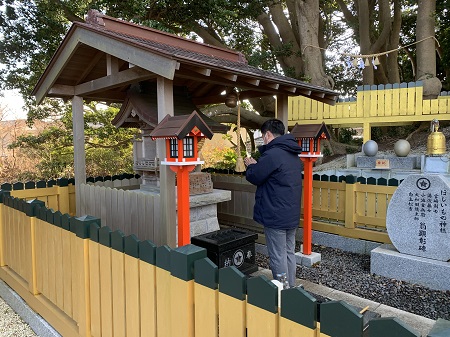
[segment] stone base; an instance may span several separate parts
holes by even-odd
[[[372,250],[380,245],[380,243],[376,242],[359,239],[349,238],[337,235],[313,230],[312,233],[312,243],[317,245],[321,245],[326,247],[335,248],[348,252],[368,255]],[[298,228],[296,236],[296,240],[303,241],[303,228]]]
[[[435,290],[442,290],[446,291],[450,290],[450,262],[445,262],[399,253],[392,244],[384,244],[371,251],[371,273],[415,284],[419,284]]]
[[[448,173],[449,171],[449,162],[450,158],[449,158],[445,156],[422,156],[421,160],[422,160],[421,166],[422,168],[422,172],[427,173]]]
[[[450,321],[449,321],[439,318],[436,322],[429,334],[428,333],[427,337],[441,337],[450,336]]]
[[[395,169],[412,170],[420,167],[420,157],[414,156],[401,157],[393,156],[376,156],[372,157],[364,156],[356,156],[356,168],[370,168],[374,169],[376,166],[376,161],[379,159],[389,159],[389,169]]]
[[[217,203],[231,200],[231,191],[225,190],[213,189],[212,193],[206,193],[194,195],[190,195],[190,229],[191,237],[215,231],[220,229],[217,214]],[[141,185],[141,192],[144,192],[152,194],[160,194],[160,189],[154,186],[146,185],[144,189]],[[178,233],[177,229],[176,233]]]
[[[306,255],[302,253],[301,254],[302,249],[302,246],[300,249],[301,251],[296,253],[295,254],[296,261],[297,265],[299,265],[307,267],[311,267],[315,264],[320,262],[321,260],[321,254],[319,253],[313,252],[312,251],[310,255]]]

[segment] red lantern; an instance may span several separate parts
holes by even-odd
[[[296,124],[292,130],[291,133],[302,148],[302,152],[299,156],[304,164],[304,203],[303,226],[303,249],[302,253],[306,255],[310,255],[312,250],[312,172],[313,164],[318,158],[323,156],[320,149],[320,139],[328,139],[331,138],[324,122],[321,124],[310,124],[300,125]]]
[[[161,165],[169,165],[171,170],[177,174],[178,221],[178,246],[182,246],[190,243],[190,219],[189,196],[189,172],[193,170],[197,164],[204,164],[198,157],[198,143],[201,138],[212,139],[213,133],[198,113],[194,110],[190,115],[174,116],[167,115],[156,127],[150,134],[151,139],[166,139],[166,157],[164,161],[161,161]]]

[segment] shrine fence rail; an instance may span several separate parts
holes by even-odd
[[[381,85],[371,85],[357,86],[357,97],[342,99],[333,106],[319,102],[315,100],[301,96],[289,98],[288,109],[288,125],[293,127],[296,123],[301,124],[321,123],[325,122],[328,126],[339,127],[364,127],[363,142],[371,139],[371,127],[376,126],[409,124],[416,121],[430,121],[435,118],[439,120],[450,120],[450,96],[448,92],[443,92],[436,99],[423,99],[423,82],[400,83]]]
[[[11,191],[12,196],[29,200],[37,199],[43,201],[48,208],[72,215],[75,215],[76,205],[74,179],[60,178],[62,179],[44,181],[44,180],[35,182],[31,181],[26,182],[4,183],[0,185],[0,189],[4,191]],[[141,180],[138,175],[125,174],[120,176],[92,177],[87,178],[87,183],[91,186],[98,186],[114,188],[122,190],[126,190],[139,188]]]
[[[399,183],[397,180],[355,178],[354,176],[339,177],[333,176],[321,176],[315,175],[313,181],[312,226],[313,230],[349,237],[384,243],[390,243],[386,228],[386,215],[389,202]],[[230,201],[218,204],[218,218],[220,224],[237,226],[262,233],[263,227],[253,220],[253,211],[256,187],[247,182],[244,176],[227,174],[212,174],[214,188],[231,190],[232,196]],[[303,219],[300,220],[300,228],[303,224]],[[261,233],[262,242],[264,237]]]
[[[125,236],[120,230],[112,231],[106,226],[100,227],[100,219],[92,217],[76,217],[46,208],[43,201],[14,198],[8,191],[0,191],[0,278],[16,291],[27,303],[65,337],[115,336],[188,337],[285,337],[289,336],[322,337],[361,337],[366,330],[371,337],[404,336],[420,336],[416,331],[394,318],[373,319],[364,327],[363,315],[343,301],[332,301],[318,304],[315,298],[299,287],[281,291],[281,307],[278,306],[278,288],[263,276],[248,278],[234,267],[219,269],[206,256],[205,249],[191,245],[172,249],[167,246],[156,247],[150,240],[141,241],[134,235]]]

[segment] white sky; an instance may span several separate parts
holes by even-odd
[[[3,91],[0,97],[0,107],[3,111],[3,114],[1,120],[5,120],[26,119],[27,115],[23,108],[24,103],[21,96],[17,90],[9,90],[7,91]]]

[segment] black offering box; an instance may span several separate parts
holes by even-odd
[[[220,268],[234,266],[245,274],[249,274],[258,270],[255,258],[255,241],[258,237],[258,234],[239,229],[233,229],[225,229],[212,232],[193,237],[191,239],[191,243],[195,245],[206,249],[208,258]]]

